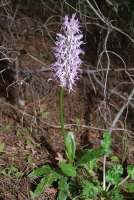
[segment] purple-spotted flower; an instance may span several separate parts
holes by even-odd
[[[52,67],[56,73],[55,76],[56,78],[57,76],[60,80],[60,86],[62,87],[66,87],[69,89],[69,93],[72,89],[73,91],[73,85],[75,85],[75,81],[79,79],[82,72],[81,68],[82,61],[79,57],[80,54],[84,54],[84,51],[79,47],[84,43],[81,40],[83,36],[81,33],[79,24],[78,19],[75,19],[76,14],[73,14],[71,19],[68,18],[68,16],[65,16],[63,24],[61,28],[61,32],[62,30],[63,34],[57,34],[57,37],[56,46],[54,50],[54,53],[57,61],[52,65]]]

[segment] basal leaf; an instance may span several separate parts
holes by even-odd
[[[105,132],[103,135],[103,138],[105,139],[101,140],[101,147],[104,149],[110,150],[111,144],[112,143],[111,134],[109,132]]]
[[[66,200],[69,194],[68,187],[68,183],[67,182],[68,178],[66,177],[61,178],[58,182],[58,187],[59,191],[58,195],[57,200]]]
[[[33,195],[34,197],[34,198],[38,196],[38,195],[42,193],[47,184],[50,176],[50,174],[47,174],[47,175],[43,177],[37,186],[35,190]],[[51,182],[50,186],[52,184]]]
[[[51,170],[52,172],[52,168],[48,165],[45,165],[40,168],[35,169],[35,170],[28,175],[28,178],[35,178],[33,179],[38,178],[50,172]]]
[[[61,162],[59,165],[59,166],[64,173],[69,176],[76,176],[76,168],[74,167],[70,164]]]
[[[72,164],[74,160],[76,148],[76,145],[74,137],[73,132],[69,131],[71,132],[68,132],[67,137],[65,141],[66,154],[68,158],[70,163]]]
[[[84,164],[92,160],[96,159],[105,155],[106,155],[107,151],[106,153],[105,149],[97,149],[93,150],[86,150],[82,152],[79,154],[77,154],[77,158],[78,160],[76,164],[76,166],[79,166]]]
[[[44,176],[39,183],[36,188],[34,192],[34,197],[36,197],[43,192],[44,188],[50,187],[54,181],[59,180],[57,179],[61,178],[61,174],[59,174],[54,171],[52,172],[51,173]]]

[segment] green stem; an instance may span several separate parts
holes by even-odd
[[[64,87],[62,87],[60,91],[60,118],[62,133],[64,141],[65,143],[66,138],[66,134],[64,125],[63,112],[63,99]]]

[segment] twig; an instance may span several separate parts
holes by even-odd
[[[117,72],[122,72],[126,71],[126,69],[122,68],[116,69],[111,68],[107,69],[108,68],[98,69],[88,69],[90,67],[91,68],[96,68],[90,65],[84,64],[83,66],[89,67],[87,68],[87,69],[83,69],[82,72],[83,75],[89,74],[87,75],[95,73],[104,72],[108,70],[108,71]],[[55,71],[50,68],[43,67],[42,69],[37,70],[33,70],[27,69],[29,70],[19,69],[18,71],[19,73],[23,73],[23,74],[27,73],[31,74],[44,72],[50,72]],[[134,71],[134,68],[127,68],[127,72],[128,71]],[[16,72],[16,69],[10,67],[10,70],[14,72]],[[44,67],[44,63],[41,62],[39,63],[43,64]],[[30,57],[32,57],[31,54]],[[34,59],[36,59],[35,56]]]
[[[111,27],[111,29],[113,29],[121,33],[127,37],[134,43],[134,40],[127,34],[118,28],[112,25],[111,22],[106,19],[102,14],[103,13],[99,14],[99,13],[88,0],[86,0],[86,1],[90,7],[99,18],[102,22],[106,24],[106,25]]]
[[[128,105],[132,98],[134,94],[134,88],[133,88],[127,99],[126,103],[122,106],[115,118],[109,130],[110,134],[111,133],[117,122],[125,109]]]

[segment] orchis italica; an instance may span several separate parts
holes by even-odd
[[[71,19],[68,18],[68,16],[65,16],[63,24],[61,28],[61,30],[63,33],[64,34],[59,34],[58,32],[57,37],[56,46],[54,50],[54,53],[57,61],[52,65],[52,67],[56,73],[55,76],[56,78],[57,76],[60,80],[60,86],[62,87],[66,87],[69,89],[69,93],[72,89],[73,91],[73,85],[75,85],[75,81],[79,79],[82,72],[81,68],[82,61],[79,57],[80,54],[84,54],[84,51],[79,47],[84,43],[81,40],[83,36],[83,34],[81,34],[80,27],[78,19],[75,19],[76,14],[73,14]]]

